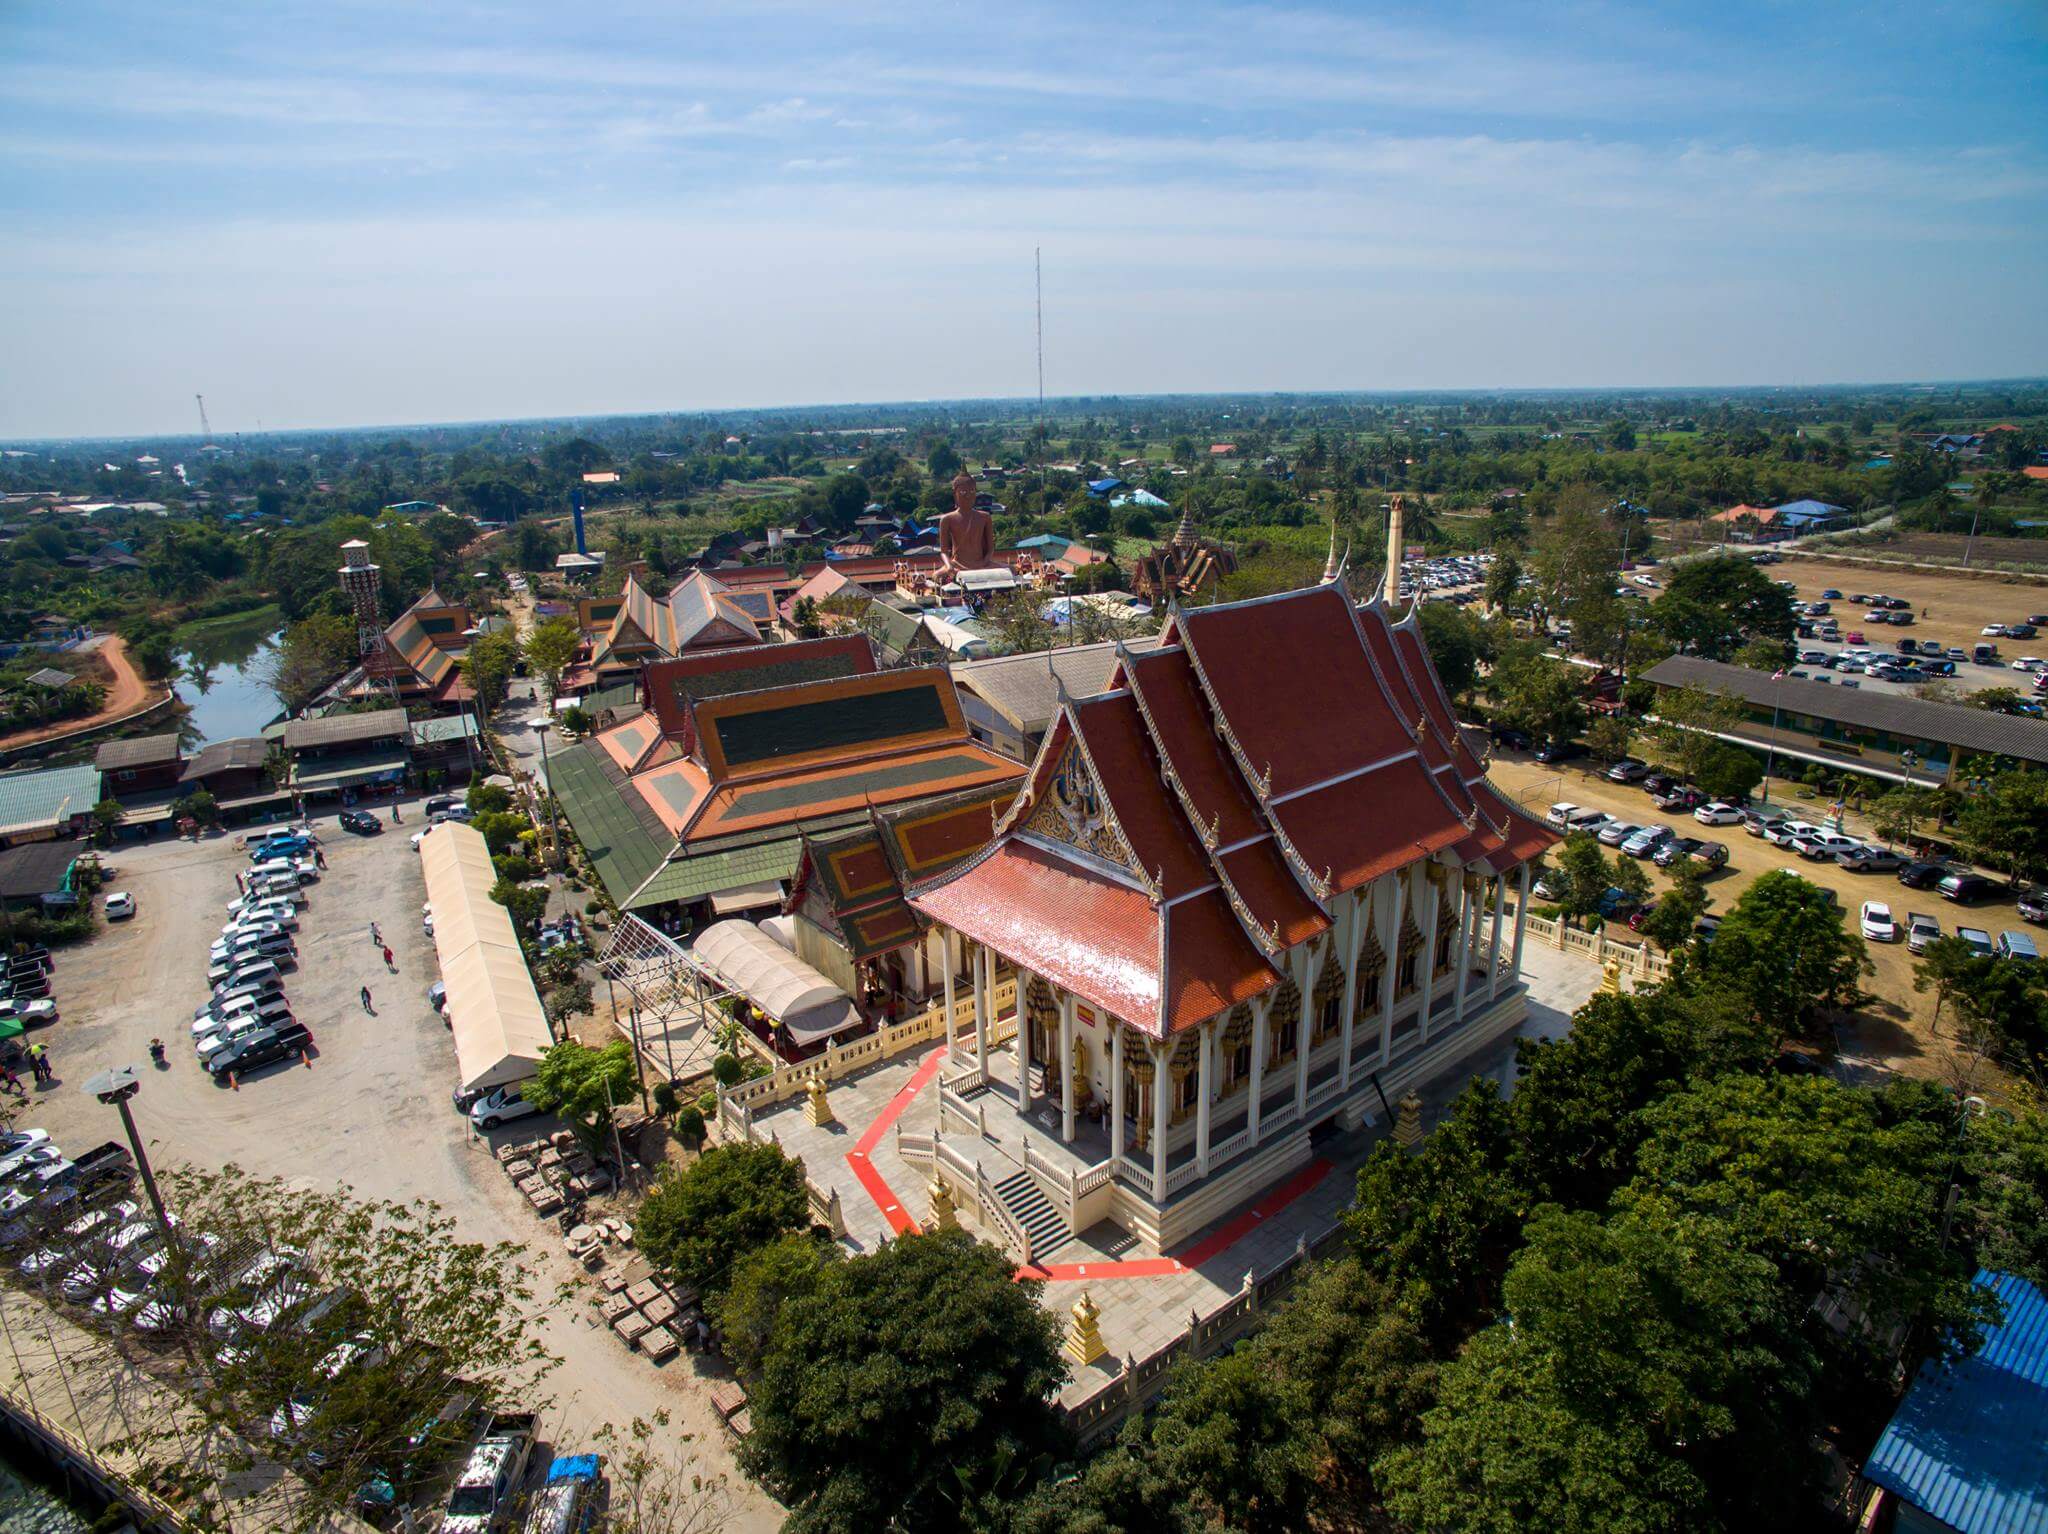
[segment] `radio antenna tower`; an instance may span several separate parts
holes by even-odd
[[[204,406],[203,395],[195,393],[195,399],[202,425],[202,437],[204,443],[210,445],[212,441],[212,434]]]
[[[1043,329],[1042,280],[1041,248],[1034,248],[1034,267],[1038,401],[1040,415],[1043,416],[1044,404]]]

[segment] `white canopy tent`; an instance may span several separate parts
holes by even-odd
[[[488,898],[497,877],[483,836],[467,825],[444,821],[421,842],[421,860],[434,921],[434,935],[456,1050],[461,1088],[467,1092],[531,1078],[553,1038],[507,910]]]
[[[847,993],[749,921],[736,919],[714,923],[697,936],[692,949],[698,962],[772,1018],[783,1025],[795,1042],[804,1046],[818,1042],[858,1025],[861,1017]]]

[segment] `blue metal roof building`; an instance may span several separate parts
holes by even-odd
[[[1898,1531],[1954,1530],[1961,1534],[2041,1534],[2048,1529],[2048,1301],[2034,1285],[2018,1276],[1985,1272],[1976,1281],[2000,1296],[2005,1313],[2001,1324],[1987,1329],[1981,1349],[1947,1369],[1932,1361],[1924,1366],[1864,1466],[1865,1479],[1894,1493],[1900,1500]]]

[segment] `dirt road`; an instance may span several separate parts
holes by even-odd
[[[0,751],[52,739],[123,719],[161,700],[169,691],[164,685],[145,682],[128,657],[124,640],[118,635],[106,635],[94,643],[89,651],[105,661],[111,674],[102,708],[90,716],[76,717],[0,738]]]

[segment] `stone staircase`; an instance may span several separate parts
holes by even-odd
[[[1028,1236],[1033,1260],[1039,1260],[1067,1241],[1071,1234],[1062,1213],[1051,1201],[1028,1172],[1021,1169],[993,1185],[1011,1215]]]

